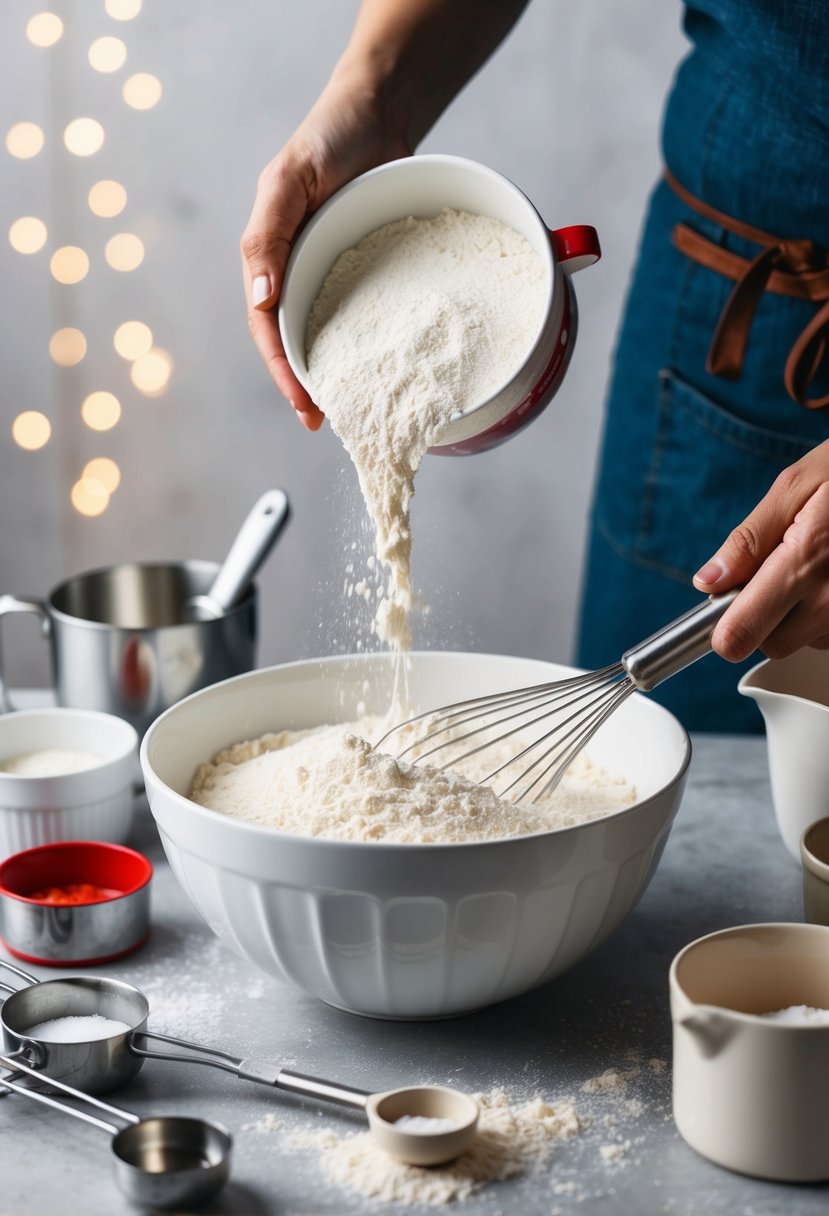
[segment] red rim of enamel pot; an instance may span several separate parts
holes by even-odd
[[[59,906],[48,900],[31,898],[31,892],[46,888],[79,883],[88,883],[105,891],[101,897],[72,903],[71,907],[85,907],[116,901],[134,894],[149,884],[154,870],[149,860],[141,853],[125,846],[99,841],[61,841],[26,849],[9,857],[0,864],[0,896],[5,896],[35,907],[52,907]]]

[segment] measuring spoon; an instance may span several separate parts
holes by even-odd
[[[196,1118],[177,1116],[151,1117],[145,1119],[89,1095],[11,1057],[0,1055],[0,1065],[46,1083],[90,1107],[126,1123],[121,1127],[85,1110],[80,1110],[49,1095],[24,1087],[11,1078],[0,1078],[0,1084],[7,1090],[100,1128],[112,1135],[112,1151],[115,1157],[114,1169],[117,1185],[131,1202],[148,1208],[167,1209],[200,1205],[219,1191],[228,1177],[232,1150],[232,1137],[220,1124]]]
[[[0,987],[9,992],[0,1009],[0,1025],[9,1058],[21,1059],[30,1066],[45,1069],[51,1077],[77,1084],[87,1092],[100,1093],[115,1089],[131,1080],[141,1068],[143,1060],[130,1051],[130,1032],[145,1029],[149,1010],[148,1000],[137,988],[124,982],[100,976],[72,976],[42,981],[5,960],[0,960],[0,966],[24,981],[29,986],[16,989],[0,980]],[[97,1015],[125,1024],[129,1029],[98,1039],[75,1043],[53,1042],[32,1037],[26,1030],[43,1022],[65,1017],[83,1017]]]
[[[447,1163],[461,1155],[476,1137],[479,1105],[470,1095],[447,1087],[432,1085],[411,1086],[375,1093],[285,1069],[273,1063],[235,1057],[225,1052],[155,1032],[142,1031],[131,1035],[131,1050],[140,1056],[171,1061],[202,1064],[233,1073],[237,1077],[301,1095],[365,1111],[371,1133],[380,1146],[397,1159],[412,1165],[435,1165]],[[406,1117],[448,1121],[453,1127],[442,1130],[409,1130],[396,1122]],[[187,1054],[149,1050],[139,1045],[140,1040],[158,1041],[186,1049]]]
[[[46,1071],[50,1078],[70,1079],[88,1092],[102,1093],[122,1085],[136,1074],[146,1058],[208,1065],[275,1088],[364,1110],[373,1136],[384,1149],[398,1159],[411,1164],[426,1165],[445,1163],[460,1155],[475,1138],[479,1109],[474,1099],[459,1091],[439,1086],[413,1086],[375,1094],[284,1069],[275,1064],[236,1057],[225,1052],[145,1029],[150,1003],[136,987],[113,979],[81,976],[43,981],[0,959],[0,963],[31,986],[16,990],[0,983],[12,993],[4,1002],[0,1016],[6,1046],[12,1049],[6,1059]],[[95,1014],[125,1023],[128,1029],[100,1039],[76,1043],[55,1042],[29,1035],[28,1028],[55,1018]],[[404,1116],[450,1120],[455,1126],[449,1131],[409,1131],[395,1123]],[[145,1044],[155,1041],[181,1048],[188,1054],[150,1050]]]

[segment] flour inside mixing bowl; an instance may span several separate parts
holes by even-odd
[[[236,744],[198,769],[190,796],[196,803],[227,815],[297,835],[356,841],[423,844],[491,840],[566,827],[596,819],[633,803],[636,791],[624,780],[610,776],[583,755],[574,762],[553,794],[535,804],[514,804],[501,799],[489,786],[478,784],[508,755],[490,747],[485,759],[473,757],[464,762],[464,774],[433,768],[424,763],[410,764],[373,750],[369,739],[381,737],[387,724],[378,718],[364,718],[357,722],[298,732],[287,731]],[[514,739],[507,754],[515,755]]]
[[[394,650],[407,650],[411,643],[410,513],[415,474],[422,460],[453,414],[486,400],[502,388],[523,362],[541,325],[548,283],[542,259],[524,238],[503,222],[484,216],[447,210],[431,219],[408,218],[382,226],[337,258],[310,312],[306,336],[306,358],[313,395],[351,456],[375,531],[376,555],[388,570],[388,583],[379,592],[374,624],[377,635]],[[371,596],[373,588],[361,582],[354,585],[357,595]]]

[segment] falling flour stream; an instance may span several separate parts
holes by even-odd
[[[306,357],[313,394],[351,457],[375,531],[376,556],[388,571],[387,587],[379,592],[374,624],[379,639],[398,653],[411,647],[410,613],[412,608],[410,511],[417,468],[453,414],[490,398],[511,378],[530,348],[541,323],[547,293],[543,261],[524,238],[499,220],[449,209],[431,219],[402,219],[377,229],[337,258],[311,310],[306,335]]]

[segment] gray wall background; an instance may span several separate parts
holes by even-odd
[[[51,50],[34,49],[25,38],[26,21],[45,6],[42,0],[6,0],[0,8],[0,129],[27,118],[45,127],[46,147],[33,161],[16,161],[0,146],[0,521],[0,594],[41,595],[70,573],[120,560],[221,557],[254,497],[273,484],[288,489],[296,518],[261,577],[263,663],[353,648],[356,636],[339,611],[346,552],[353,539],[369,551],[356,477],[334,436],[305,434],[271,384],[246,332],[237,243],[250,208],[258,172],[280,147],[318,93],[349,32],[357,0],[146,0],[137,19],[120,24],[107,17],[102,0],[52,0],[67,29]],[[577,280],[581,319],[579,342],[563,390],[533,428],[490,454],[461,460],[427,459],[419,475],[414,516],[414,575],[431,611],[416,626],[420,644],[565,658],[569,657],[608,365],[647,194],[658,172],[658,127],[665,93],[683,48],[679,4],[593,0],[568,5],[535,0],[513,34],[425,140],[421,150],[455,153],[484,161],[510,177],[532,198],[550,226],[591,221],[600,231],[605,258]],[[111,348],[114,328],[128,318],[145,320],[176,363],[169,388],[159,399],[144,398],[130,385],[128,365]],[[69,491],[87,459],[109,455],[120,463],[124,478],[105,515],[84,519],[70,506]],[[32,620],[11,620],[3,625],[8,676],[19,685],[47,680],[46,654]],[[88,159],[73,157],[62,147],[63,126],[78,114],[98,117],[108,132],[103,150]],[[119,426],[104,435],[91,432],[80,422],[80,402],[94,388],[114,391],[124,407]],[[50,250],[71,242],[90,252],[91,273],[76,287],[58,286],[47,271]],[[24,453],[11,439],[11,421],[23,409],[41,409],[53,421],[52,441],[40,452]],[[147,246],[144,264],[131,274],[116,274],[103,261],[104,241],[123,230],[136,232]],[[106,176],[122,181],[130,194],[126,211],[115,220],[96,219],[85,206],[89,185]],[[14,253],[4,234],[19,215],[40,215],[50,228],[47,247],[32,257]],[[135,70],[155,73],[165,92],[157,108],[138,114],[121,101],[121,84]],[[76,368],[57,368],[47,354],[50,335],[68,324],[87,333],[89,352]],[[128,63],[114,75],[100,75],[87,65],[88,44],[105,33],[124,38]]]

